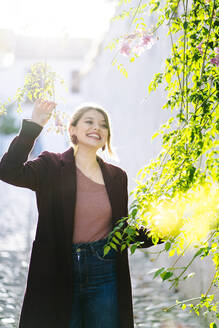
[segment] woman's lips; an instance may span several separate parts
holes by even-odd
[[[101,139],[100,135],[95,133],[90,133],[86,135],[89,137],[91,137],[96,139],[99,140]]]

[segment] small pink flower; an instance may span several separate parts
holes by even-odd
[[[136,45],[136,46],[132,48],[132,51],[138,55],[139,56],[145,51],[145,47],[138,45]]]
[[[217,55],[213,58],[210,59],[211,64],[216,65],[218,68],[219,64],[219,54]]]
[[[62,127],[63,127],[63,124],[59,116],[58,115],[57,113],[56,115],[55,122],[55,126]]]
[[[137,30],[130,34],[124,37],[124,41],[120,50],[120,53],[126,56],[129,56],[131,52],[139,56],[146,50],[144,49],[150,49],[155,42],[155,40],[151,34],[147,33],[143,30],[141,29],[137,29]]]
[[[145,34],[144,36],[143,34],[141,45],[145,46],[147,48],[145,49],[150,49],[155,42],[154,37],[153,39],[152,35]]]
[[[120,50],[120,53],[127,56],[131,53],[131,49],[129,44],[127,43],[123,43],[123,44]]]
[[[200,52],[202,56],[203,55],[203,51],[202,48],[203,40],[197,47],[197,48]]]
[[[219,47],[217,47],[214,49],[216,54],[219,54]]]
[[[131,40],[135,39],[137,34],[135,33],[137,32],[133,33],[132,33],[126,36],[125,39],[127,40]]]

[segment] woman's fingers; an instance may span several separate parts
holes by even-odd
[[[32,114],[32,119],[42,125],[45,125],[50,118],[54,109],[57,105],[56,103],[52,101],[44,100],[41,98],[40,98],[35,101],[34,108]]]
[[[45,100],[41,98],[38,98],[36,101],[36,103],[39,103],[49,105],[53,105],[51,104],[56,105],[58,104],[52,101],[46,100]]]
[[[55,102],[49,101],[41,101],[40,106],[41,107],[43,111],[53,111],[53,110],[56,106],[57,104]]]

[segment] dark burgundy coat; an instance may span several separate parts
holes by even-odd
[[[35,239],[33,243],[26,290],[21,313],[19,328],[69,328],[72,297],[72,240],[76,191],[76,173],[74,155],[72,146],[63,153],[55,153],[44,151],[36,160],[26,161],[36,139],[42,130],[41,126],[29,120],[23,120],[20,133],[12,141],[7,152],[3,156],[0,163],[0,179],[10,184],[31,189],[36,192],[37,205],[39,214]],[[119,218],[127,216],[128,212],[127,175],[121,168],[107,163],[97,156],[112,208],[113,227]],[[117,252],[117,273],[120,322],[120,328],[134,328],[131,287],[127,249],[121,253]],[[153,245],[152,241],[142,232],[138,240],[144,241],[143,247],[149,247]]]

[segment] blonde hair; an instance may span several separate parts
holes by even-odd
[[[85,102],[87,103],[83,103],[77,107],[76,107],[75,111],[69,121],[68,126],[68,133],[70,141],[70,144],[73,146],[75,154],[77,151],[78,145],[74,144],[71,136],[69,130],[70,126],[76,126],[78,122],[84,114],[90,110],[95,110],[102,114],[105,120],[106,125],[108,130],[107,145],[107,150],[110,158],[112,158],[116,156],[112,150],[111,141],[111,126],[109,116],[106,110],[101,106],[95,103],[89,102]]]

